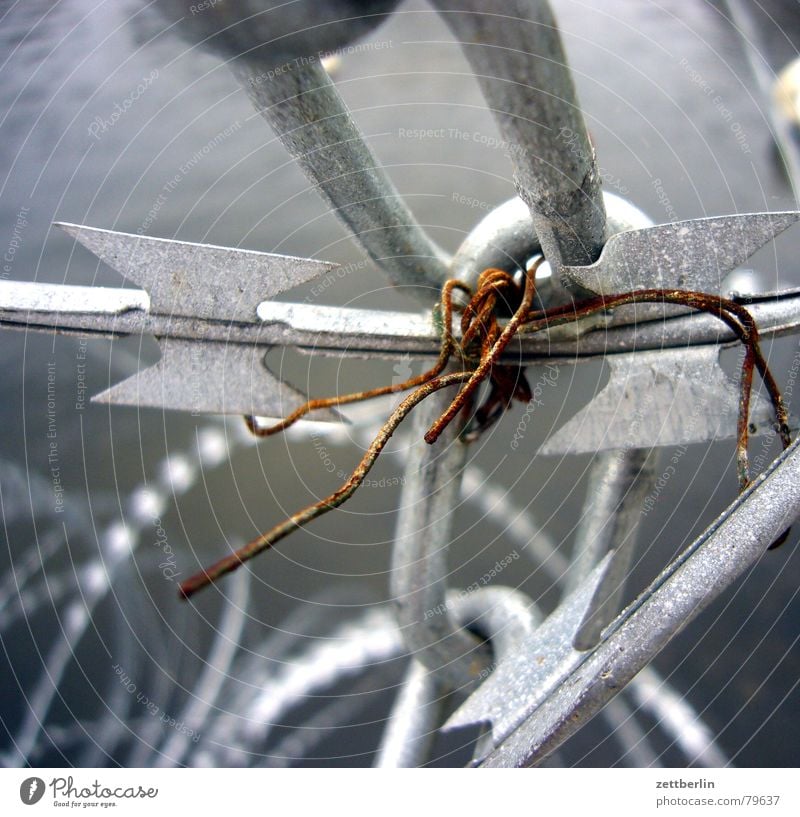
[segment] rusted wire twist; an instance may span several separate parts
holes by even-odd
[[[467,285],[460,281],[452,279],[444,283],[440,303],[440,309],[442,328],[442,342],[437,362],[430,370],[400,383],[358,392],[307,401],[276,424],[265,427],[258,426],[255,416],[250,415],[245,417],[245,422],[249,430],[257,437],[266,437],[285,430],[311,412],[318,410],[349,404],[405,391],[428,382],[442,372],[456,350],[456,344],[452,332],[453,291],[458,289],[470,295],[471,291]]]
[[[475,335],[482,334],[481,355],[478,363],[464,387],[437,421],[433,424],[424,437],[426,443],[433,444],[470,398],[485,379],[490,376],[500,356],[530,312],[535,296],[535,273],[544,259],[540,258],[532,266],[526,276],[522,299],[516,311],[501,332],[497,323],[496,308],[496,301],[490,302],[492,306],[491,320],[487,320],[481,309],[485,300],[481,296],[481,287],[471,302],[479,301],[475,319],[471,320],[465,330],[463,321],[464,336],[462,340],[462,349]],[[496,270],[490,270],[482,274],[486,277],[484,287],[494,286],[504,275],[510,280],[509,274]],[[509,404],[517,394],[516,388],[511,394],[505,396],[505,404]],[[495,380],[494,385],[502,389],[501,381]],[[490,400],[497,399],[497,393],[490,395]],[[507,288],[507,282],[503,279],[503,289]],[[467,317],[468,306],[464,317]]]
[[[257,427],[252,416],[245,417],[248,427],[259,436],[268,436],[286,428],[313,410],[351,403],[414,388],[414,392],[402,401],[382,427],[350,477],[335,491],[327,497],[297,512],[237,550],[181,584],[180,591],[182,597],[187,599],[199,590],[237,568],[243,563],[271,547],[294,530],[307,524],[344,503],[362,483],[395,430],[409,412],[426,397],[443,388],[464,382],[471,374],[467,371],[441,375],[453,355],[460,350],[452,334],[453,291],[459,289],[471,295],[471,290],[459,280],[449,280],[443,287],[440,305],[442,320],[442,337],[440,353],[436,363],[430,370],[403,383],[341,396],[308,401],[279,423],[264,429]]]
[[[774,408],[784,449],[791,443],[787,410],[760,348],[758,330],[750,313],[734,301],[705,293],[679,290],[653,289],[594,298],[541,311],[534,310],[535,274],[541,259],[528,271],[522,291],[507,272],[491,269],[482,272],[474,295],[464,283],[452,279],[443,286],[440,304],[442,339],[438,360],[430,370],[405,382],[340,396],[308,401],[280,422],[267,428],[260,428],[253,417],[245,417],[249,429],[260,438],[282,431],[310,412],[413,389],[386,421],[350,477],[328,497],[304,508],[182,584],[179,589],[185,599],[281,540],[290,533],[344,503],[360,486],[395,430],[414,407],[438,390],[462,384],[455,398],[424,436],[432,445],[458,414],[471,406],[478,387],[489,378],[492,386],[485,403],[475,412],[478,432],[490,424],[515,400],[530,400],[530,390],[521,368],[499,363],[501,355],[515,334],[538,332],[620,306],[639,303],[677,304],[711,314],[727,324],[746,348],[741,373],[737,445],[737,468],[740,491],[750,483],[747,449],[749,430],[749,407],[754,370],[758,370]],[[461,342],[457,342],[452,334],[453,292],[457,289],[471,296],[461,315]],[[459,372],[441,374],[455,355],[466,368]],[[500,307],[514,312],[502,330],[497,317]]]

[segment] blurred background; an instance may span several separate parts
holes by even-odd
[[[178,601],[175,583],[334,487],[357,462],[368,428],[387,414],[392,403],[369,404],[349,427],[309,427],[255,444],[238,417],[219,418],[92,404],[88,397],[159,359],[152,338],[87,339],[3,330],[0,477],[4,547],[0,556],[1,757],[4,765],[370,765],[406,662],[389,616],[388,564],[406,451],[419,442],[400,433],[354,500],[187,605]],[[320,302],[382,308],[415,308],[364,256],[319,199],[219,59],[181,41],[147,3],[91,0],[0,2],[0,241],[5,252],[3,279],[118,286],[121,279],[51,224],[60,220],[148,235],[320,258],[350,266]],[[798,54],[800,7],[797,3],[620,0],[598,3],[556,0],[554,4],[607,190],[624,195],[658,222],[729,213],[796,208],[791,182],[797,149],[790,105],[778,115],[772,94],[777,74]],[[386,22],[330,64],[333,77],[365,136],[421,223],[451,253],[485,213],[514,195],[510,165],[468,66],[445,26],[422,0],[407,0]],[[800,615],[796,533],[696,620],[659,657],[654,666],[690,712],[686,724],[703,724],[722,761],[741,766],[795,766],[800,758],[798,702]],[[548,612],[558,600],[556,563],[568,556],[587,485],[588,457],[534,458],[538,446],[600,387],[608,374],[601,363],[567,372],[548,392],[518,451],[509,448],[520,414],[514,410],[476,445],[451,551],[452,587],[467,587],[509,554],[518,553],[498,581],[525,591]],[[630,599],[736,497],[733,442],[691,447],[644,524]],[[556,763],[595,766],[691,763],[650,708],[629,696],[628,731],[597,717],[562,749]],[[273,350],[270,366],[316,396],[382,384],[419,367],[417,360],[315,360]],[[795,228],[753,258],[739,282],[765,291],[800,285],[800,235]],[[436,739],[434,766],[467,763],[475,734],[461,731]],[[784,386],[796,376],[797,337],[769,346],[770,364]],[[754,441],[752,457],[766,464],[778,451]],[[417,129],[443,131],[446,136],[408,137]]]

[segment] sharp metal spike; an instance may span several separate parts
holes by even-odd
[[[501,656],[492,674],[453,714],[444,725],[444,730],[490,722],[495,745],[512,733],[564,678],[568,676],[586,656],[573,647],[573,636],[584,617],[609,564],[610,556],[606,556],[574,592],[568,596],[542,624]]]
[[[666,568],[607,628],[600,643],[584,655],[580,664],[512,734],[498,742],[497,748],[480,764],[487,767],[518,767],[538,764],[586,723],[665,647],[667,643],[759,559],[771,542],[796,519],[800,510],[800,445],[797,441],[773,462],[754,482],[704,533]]]
[[[539,454],[548,455],[580,454],[614,449],[649,448],[694,443],[736,436],[739,392],[738,385],[719,366],[719,346],[705,346],[696,348],[640,352],[608,356],[611,373],[607,386],[540,447]],[[759,394],[753,394],[750,419],[757,429],[769,427],[773,421],[771,406]]]
[[[201,413],[238,414],[282,418],[305,402],[308,398],[301,392],[274,376],[263,363],[264,348],[235,344],[208,342],[200,344],[192,340],[162,339],[158,341],[162,355],[159,362],[97,395],[92,400],[96,402],[152,407]],[[339,421],[343,417],[330,410],[320,410],[309,415],[309,419],[317,421]]]
[[[672,288],[719,293],[725,276],[743,263],[757,250],[800,219],[800,212],[787,211],[735,215],[689,220],[619,233],[609,238],[598,261],[589,266],[564,268],[564,274],[572,281],[593,292],[607,295],[647,288]]]
[[[148,292],[153,313],[200,318],[254,323],[259,321],[256,311],[262,301],[315,278],[339,266],[327,262],[281,255],[143,236],[59,222],[60,227],[108,265]]]

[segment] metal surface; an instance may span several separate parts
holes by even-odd
[[[289,346],[323,355],[408,354],[423,357],[437,356],[441,342],[430,312],[412,313],[265,301],[253,307],[266,321],[258,324],[203,320],[148,312],[148,294],[140,290],[125,290],[0,280],[0,325],[10,328],[93,335],[99,337],[149,334],[190,340],[228,342],[263,346]],[[596,323],[571,333],[571,337],[544,331],[531,335],[523,331],[510,343],[504,359],[516,360],[532,365],[563,357],[564,364],[579,358],[644,350],[735,342],[736,334],[712,315],[697,313],[636,324],[605,327]],[[796,289],[744,301],[759,327],[761,336],[792,334],[800,324],[800,296]],[[84,308],[78,307],[85,294]]]
[[[396,311],[366,310],[349,307],[333,307],[317,305],[266,301],[260,304],[257,310],[259,318],[266,324],[282,324],[298,332],[319,334],[322,326],[326,335],[340,335],[339,344],[344,347],[350,336],[364,335],[389,339],[394,338],[403,340],[418,339],[430,341],[437,340],[434,321],[431,312],[415,313]],[[400,346],[396,351],[409,351],[408,346]]]
[[[652,466],[647,466],[649,449],[626,444],[618,449],[596,454],[591,473],[591,478],[573,548],[573,554],[562,592],[566,596],[578,592],[583,584],[591,581],[592,572],[608,553],[608,562],[585,610],[583,618],[571,632],[564,632],[565,638],[571,635],[574,648],[581,650],[594,643],[601,629],[618,611],[618,604],[636,544],[641,517],[636,510],[637,501],[647,493],[653,478]],[[608,197],[607,205],[615,220],[607,225],[606,233],[613,237],[621,232],[648,230],[652,222],[646,214],[617,197]],[[596,273],[599,279],[614,272],[607,270]]]
[[[452,536],[453,509],[466,457],[466,446],[458,444],[457,435],[452,429],[438,445],[420,449],[419,441],[406,466],[406,484],[403,494],[393,552],[392,591],[397,600],[398,620],[409,650],[416,659],[441,678],[441,685],[463,690],[474,684],[477,675],[485,668],[486,656],[477,654],[471,639],[452,617],[447,595],[447,548]],[[447,406],[451,398],[436,396],[428,400],[414,419],[415,439],[421,438],[429,425]],[[469,269],[475,258],[475,238],[468,238],[454,257],[453,266],[468,281],[475,277],[475,268]],[[499,218],[475,228],[487,245],[502,245],[506,230]]]
[[[202,344],[180,339],[164,339],[159,341],[161,359],[154,365],[96,395],[93,400],[102,403],[138,406],[192,412],[202,411],[207,413],[254,415],[273,418],[283,417],[307,401],[306,395],[270,373],[263,361],[263,349],[229,343],[207,342]],[[330,409],[322,409],[308,416],[315,421],[332,422],[343,419],[341,415]]]
[[[503,740],[484,762],[485,766],[523,766],[539,763],[583,725],[657,655],[662,648],[726,588],[740,577],[800,513],[800,442],[794,442],[715,523],[662,573],[607,629],[600,644],[586,654],[573,671],[516,731]]]
[[[600,460],[600,483],[624,489],[588,506],[585,527],[577,546],[587,554],[574,568],[574,597],[583,599],[577,620],[569,624],[563,616],[578,609],[570,603],[537,636],[549,643],[556,635],[569,648],[555,666],[539,663],[546,680],[522,679],[532,699],[509,720],[494,712],[495,740],[506,734],[574,666],[578,648],[592,647],[613,613],[630,559],[635,527],[619,507],[632,483],[614,479],[615,469],[634,469],[640,477],[634,496],[647,488],[641,473],[644,455],[634,449],[710,439],[733,432],[738,409],[732,385],[719,367],[717,345],[685,351],[638,352],[611,358],[612,376],[608,387],[544,446],[543,453],[620,449],[610,459]],[[68,231],[104,260],[152,291],[124,300],[109,297],[106,313],[117,321],[120,306],[193,321],[229,323],[276,325],[307,333],[324,324],[327,335],[349,345],[353,330],[408,342],[409,335],[430,333],[431,317],[421,316],[403,326],[403,316],[293,304],[282,305],[263,300],[330,270],[328,264],[233,250],[233,264],[227,264],[227,250],[68,226]],[[411,690],[398,701],[397,729],[406,737],[393,739],[387,757],[398,759],[414,742],[403,715],[414,700],[440,697],[446,689],[467,689],[487,664],[475,641],[450,617],[445,578],[453,499],[466,450],[452,440],[444,453],[426,447],[408,462],[406,487],[394,552],[393,585],[405,645],[431,677],[414,676]],[[197,410],[197,390],[184,388],[191,383],[214,383],[213,388],[203,390],[202,406],[221,412],[283,416],[304,401],[304,396],[264,372],[257,347],[195,339],[160,339],[161,362],[99,396],[102,401]],[[598,281],[618,279],[631,247],[646,267],[650,263],[662,286],[664,274],[683,275],[671,262],[658,263],[651,240],[663,240],[671,257],[675,244],[693,239],[688,255],[695,263],[714,256],[723,273],[774,234],[775,220],[760,215],[743,220],[714,220],[633,231],[597,263],[593,274]],[[495,673],[452,724],[475,722],[479,710],[492,712],[492,700],[507,701],[508,673],[519,675],[515,669]],[[38,288],[26,297],[16,284],[5,301],[9,311],[52,310],[58,301],[56,290]],[[717,242],[746,223],[753,223],[755,239],[744,248],[721,259]],[[419,428],[425,428],[445,404],[435,399],[418,414]],[[223,270],[210,294],[194,295],[207,271]],[[474,237],[457,256],[462,272],[475,257]],[[274,272],[255,294],[251,268]],[[507,230],[498,218],[478,226],[479,235]],[[613,552],[586,581],[579,581],[602,553]],[[754,420],[769,421],[769,407],[763,402],[754,409]],[[517,243],[515,261],[534,248]],[[73,308],[79,292],[66,292],[65,303]],[[780,222],[784,226],[797,217],[793,212]],[[531,649],[542,650],[535,638]],[[708,407],[715,406],[714,421]]]
[[[430,748],[439,726],[444,695],[440,681],[421,663],[414,658],[407,671],[383,734],[377,756],[373,765],[378,768],[411,768],[423,765],[429,755]]]
[[[271,65],[249,60],[233,64],[234,72],[256,107],[269,122],[285,147],[331,207],[374,261],[387,272],[394,283],[402,286],[424,303],[435,302],[441,286],[447,278],[446,257],[422,230],[362,138],[338,92],[323,68],[317,63],[309,65],[290,63],[284,72],[272,77]]]
[[[397,283],[409,288],[423,302],[435,301],[445,273],[445,257],[420,227],[366,144],[342,99],[321,64],[323,58],[382,22],[398,0],[363,3],[339,0],[285,4],[212,4],[198,15],[196,5],[180,0],[158,0],[157,9],[177,26],[183,37],[221,55],[292,157],[361,246]]]
[[[530,508],[515,504],[513,496],[490,480],[473,464],[468,467],[462,482],[463,498],[471,497],[478,502],[481,512],[503,532],[504,542],[528,552],[533,564],[544,572],[553,585],[562,586],[568,577],[569,562],[554,540],[547,534]],[[686,698],[668,681],[661,677],[651,665],[632,679],[625,691],[648,716],[654,718],[658,726],[678,746],[690,762],[716,767],[729,765],[729,761],[719,747],[712,732]],[[610,726],[615,733],[623,724],[633,728],[634,724],[630,718],[616,719],[617,712],[604,706],[602,715],[615,721]],[[525,612],[530,617],[537,612],[529,603]],[[653,732],[651,728],[647,733],[648,741],[653,737]],[[649,747],[642,743],[641,750],[646,753]],[[505,653],[506,647],[501,645],[500,652]]]
[[[576,532],[572,560],[564,584],[564,595],[576,591],[607,553],[611,554],[607,567],[582,620],[576,628],[573,641],[576,650],[586,650],[598,642],[601,632],[619,611],[621,595],[630,570],[637,541],[637,533],[640,522],[642,502],[652,487],[655,476],[655,468],[650,450],[641,449],[625,449],[597,454],[592,464],[588,483],[590,487],[585,501],[583,513]]]
[[[462,626],[480,634],[484,638],[491,643],[495,657],[509,655],[522,640],[529,636],[542,622],[542,616],[532,600],[525,594],[518,590],[498,585],[489,587],[482,587],[467,593],[451,591],[447,600],[455,620]]]
[[[448,691],[441,678],[414,658],[409,669],[389,718],[374,766],[386,768],[403,768],[423,765],[428,758],[432,742],[441,723],[442,713],[448,700]],[[449,592],[445,603],[454,621],[473,632],[477,632],[491,643],[494,655],[508,656],[540,623],[540,616],[529,598],[519,591],[504,587],[484,587],[467,594]]]
[[[320,60],[324,55],[343,47],[379,26],[398,4],[398,0],[298,0],[288,4],[279,0],[238,0],[234,3],[217,0],[204,5],[193,0],[154,0],[153,7],[171,27],[176,26],[183,40],[211,51],[227,60],[257,57],[273,64],[273,70],[280,70],[284,62]]]
[[[548,618],[532,632],[512,645],[508,652],[498,651],[496,667],[488,678],[447,721],[443,728],[450,729],[490,721],[495,746],[509,736],[536,707],[540,706],[556,688],[583,659],[583,654],[574,648],[572,636],[584,618],[610,561],[608,555],[574,593],[568,596]]]
[[[537,236],[530,210],[520,196],[515,196],[492,210],[475,225],[452,259],[451,267],[454,277],[474,282],[475,275],[474,270],[496,268],[511,272],[525,269],[528,260],[542,251]],[[652,223],[641,210],[620,196],[604,190],[603,195],[607,221],[607,232],[612,235],[627,230],[650,227]]]
[[[97,315],[114,316],[133,310],[146,312],[150,310],[151,302],[148,293],[141,290],[129,290],[105,287],[70,286],[3,280],[0,287],[0,312],[31,312],[49,314],[54,326],[58,324],[58,315],[65,313],[89,316]]]
[[[295,408],[306,398],[267,372],[260,362],[266,347],[289,344],[318,353],[361,355],[372,351],[435,355],[441,343],[431,313],[409,314],[277,302],[266,300],[335,270],[334,265],[314,260],[160,239],[73,225],[62,225],[66,231],[109,265],[147,291],[0,282],[0,323],[41,329],[80,330],[101,334],[153,334],[158,338],[163,357],[158,365],[102,393],[101,401],[212,413],[253,413],[270,417],[283,407]],[[611,358],[612,378],[605,390],[541,449],[546,453],[601,450],[627,444],[666,444],[708,439],[720,429],[730,435],[734,428],[729,383],[708,350],[692,350],[689,355],[662,353]],[[574,363],[583,355],[721,341],[730,337],[730,330],[710,315],[696,315],[574,334],[569,340],[529,334],[508,349],[505,357],[532,363],[542,354],[564,356],[560,364]],[[646,264],[653,237],[691,245],[695,262],[718,258],[721,275],[734,262],[797,218],[795,212],[777,215],[755,214],[728,219],[707,219],[623,233],[623,247],[640,248]],[[489,260],[476,250],[477,245],[500,248],[509,236],[515,260],[523,255],[518,204],[500,208],[518,216],[506,226],[499,218],[482,221],[454,258],[454,270],[466,275],[470,264]],[[763,333],[791,331],[800,321],[800,299],[777,297],[750,307]],[[643,419],[634,440],[629,434],[624,406],[639,402],[626,385],[631,375],[658,387],[662,398],[651,412],[631,407]],[[711,417],[689,424],[690,432],[680,436],[681,418],[671,409],[674,396],[692,398],[679,404],[685,416],[699,414],[716,399],[724,409],[719,424]],[[643,218],[616,197],[608,197],[612,231]],[[599,260],[594,280],[614,278],[627,255],[618,248]],[[738,255],[724,243],[750,225],[755,236]],[[658,274],[680,277],[681,262],[664,260]],[[575,441],[575,430],[588,424],[595,430]],[[206,388],[206,375],[213,370],[218,385]],[[757,405],[753,418],[758,422],[769,416]],[[331,420],[335,415],[318,412],[318,419]]]
[[[595,159],[564,52],[560,34],[549,4],[540,0],[510,0],[498,10],[487,9],[485,1],[473,0],[455,3],[450,0],[435,0],[434,4],[460,44],[508,146],[517,190],[531,212],[533,227],[548,261],[558,274],[562,265],[589,264],[598,257],[606,234],[606,220]]]
[[[435,446],[426,445],[422,438],[432,421],[443,412],[452,398],[452,390],[448,389],[429,398],[415,410],[412,426],[412,446],[406,457],[404,486],[401,497],[393,546],[390,589],[397,613],[398,625],[409,653],[439,679],[440,687],[465,691],[476,683],[488,662],[488,655],[475,637],[462,628],[454,618],[447,598],[448,556],[461,477],[469,452],[468,447],[458,441],[458,428],[447,429]]]
[[[505,588],[476,591],[461,600],[447,590],[447,554],[466,453],[452,436],[430,449],[418,441],[407,464],[392,578],[404,643],[415,657],[389,723],[380,765],[415,765],[423,762],[443,693],[470,690],[491,668],[487,650],[464,626],[488,639],[498,666],[455,716],[456,724],[492,721],[495,730],[479,742],[476,756],[495,766],[537,762],[591,715],[706,603],[748,566],[769,540],[781,514],[795,516],[800,500],[774,472],[768,492],[762,483],[608,628],[630,560],[636,524],[632,513],[650,474],[640,447],[722,437],[718,422],[732,429],[734,385],[717,365],[718,344],[732,339],[729,330],[707,315],[660,318],[651,307],[623,310],[566,333],[523,337],[507,359],[572,365],[580,356],[609,355],[612,372],[609,387],[541,449],[553,453],[618,449],[596,457],[593,479],[600,487],[587,501],[570,576],[571,593],[539,629],[530,600]],[[476,1],[456,5],[439,0],[436,5],[459,38],[509,146],[519,191],[529,207],[522,219],[515,201],[490,215],[473,231],[449,271],[444,256],[420,229],[367,148],[318,59],[298,61],[322,40],[276,35],[274,43],[237,8],[226,18],[213,10],[186,22],[196,42],[216,33],[215,50],[237,57],[233,70],[290,152],[340,218],[394,281],[430,303],[444,279],[454,273],[473,280],[483,264],[520,268],[540,245],[531,237],[535,227],[556,273],[551,299],[563,298],[560,281],[605,293],[644,286],[694,287],[716,291],[725,272],[798,217],[796,212],[685,221],[604,241],[615,225],[605,226],[597,168],[548,3],[512,3],[490,14]],[[271,345],[289,345],[311,353],[371,356],[399,351],[435,355],[439,341],[430,313],[408,315],[264,300],[333,268],[314,261],[142,238],[70,225],[72,234],[146,290],[100,290],[0,282],[0,324],[111,335],[149,333],[159,340],[161,362],[100,395],[101,400],[197,411],[284,415],[305,397],[265,370],[262,356]],[[332,659],[324,649],[285,686],[290,701],[345,673],[358,636]],[[751,305],[763,333],[794,332],[800,322],[800,298],[788,295]],[[374,20],[328,30],[334,46],[371,27],[394,3],[376,3]],[[277,714],[276,697],[266,689],[253,718],[256,730]],[[445,404],[432,398],[418,413],[415,440]],[[394,629],[390,650],[382,642],[374,655],[395,655],[400,646]],[[797,483],[796,447],[784,463]],[[755,405],[756,420],[770,421],[764,402]],[[346,4],[332,1],[319,6],[338,15]],[[762,515],[750,531],[754,502]]]
[[[111,268],[147,291],[150,299],[150,309],[158,314],[228,322],[257,323],[255,304],[310,281],[335,269],[337,265],[326,262],[267,253],[155,238],[59,222],[60,227]]]
[[[694,348],[639,352],[609,357],[610,379],[604,389],[547,440],[539,450],[541,455],[562,455],[621,449],[661,447],[735,437],[739,408],[739,385],[725,373],[719,363],[719,348],[714,345]],[[750,420],[756,432],[768,431],[774,418],[771,406],[757,392],[752,396]]]
[[[493,659],[492,665],[484,669],[482,676],[486,676],[503,659],[521,649],[525,641],[542,622],[542,616],[532,600],[522,592],[509,587],[493,586],[473,589],[467,594],[452,592],[447,596],[455,618],[461,625],[485,638],[491,647]],[[484,730],[473,750],[473,758],[481,757],[493,748],[494,742],[491,728]],[[474,722],[485,725],[485,719]]]
[[[720,294],[724,278],[734,269],[742,264],[755,252],[798,220],[800,212],[782,212],[724,216],[665,224],[616,234],[609,237],[598,260],[590,266],[565,268],[564,273],[570,280],[591,291],[606,295],[641,289],[681,289]]]

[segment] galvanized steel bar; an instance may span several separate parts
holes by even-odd
[[[593,148],[585,124],[554,16],[545,0],[512,0],[489,10],[484,0],[434,0],[434,4],[462,47],[509,149],[518,193],[530,209],[534,228],[548,261],[556,272],[563,266],[591,264],[599,255],[605,238],[606,217]]]
[[[407,287],[421,302],[434,303],[447,276],[446,257],[421,228],[363,139],[344,102],[324,69],[316,62],[308,64],[287,63],[285,70],[276,73],[271,62],[261,66],[256,58],[233,63],[234,72],[256,108],[272,126],[277,136],[338,217],[375,262],[385,269],[395,284]]]
[[[207,319],[153,311],[146,291],[0,280],[0,323],[1,327],[107,336],[152,334],[157,337],[246,344],[256,346],[293,346],[319,354],[349,355],[410,353],[421,357],[438,355],[441,341],[430,312],[408,312],[373,310],[268,301],[252,305],[255,320]],[[605,318],[589,326],[579,325],[573,337],[551,332],[528,334],[523,331],[509,346],[505,357],[528,364],[542,363],[563,357],[558,363],[575,363],[577,358],[645,350],[735,342],[738,336],[717,318],[705,313],[695,313],[642,323],[605,327]],[[758,326],[762,337],[795,333],[800,325],[800,296],[796,290],[760,296],[745,303]]]
[[[191,0],[157,0],[154,7],[187,41],[223,57],[257,109],[272,126],[277,136],[341,221],[354,233],[356,239],[372,258],[389,273],[395,283],[413,288],[415,296],[424,302],[434,301],[445,278],[446,258],[422,230],[365,143],[346,106],[321,63],[324,55],[343,47],[381,24],[396,6],[398,0],[373,0],[359,3],[359,15],[348,0],[324,0],[313,4],[248,2],[205,4],[200,15]]]

